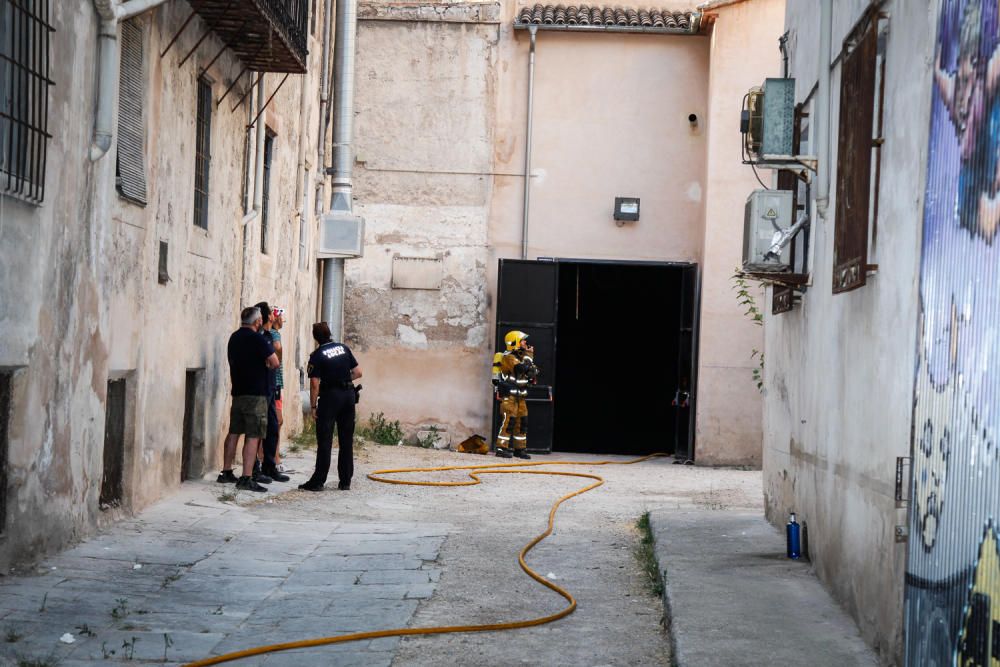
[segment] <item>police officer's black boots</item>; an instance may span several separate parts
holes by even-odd
[[[503,458],[512,458],[513,454],[508,448],[496,447],[496,456]]]
[[[272,478],[262,472],[260,462],[255,460],[252,475],[253,481],[259,484],[269,484],[272,482]]]
[[[517,458],[524,459],[526,460],[531,459],[531,456],[527,453],[525,449],[515,449],[513,452],[513,456]]]

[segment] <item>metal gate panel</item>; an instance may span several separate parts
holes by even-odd
[[[914,398],[909,542],[907,547],[905,646],[907,666],[947,665],[1000,667],[1000,364],[1000,205],[996,178],[1000,148],[1000,89],[986,78],[1000,60],[997,4],[974,0],[942,0],[935,48],[939,56],[933,86],[920,275],[920,316]],[[966,87],[979,92],[977,111],[959,123],[964,102],[956,92]]]
[[[527,435],[529,452],[551,452],[553,440],[553,404],[551,398],[554,393],[555,371],[556,326],[558,314],[558,266],[555,262],[524,260],[501,259],[499,263],[497,301],[497,323],[494,351],[504,350],[504,335],[512,329],[526,332],[535,350],[534,359],[539,368],[538,384],[529,390],[528,403],[529,414]],[[500,423],[498,403],[494,402],[491,443],[495,443]]]

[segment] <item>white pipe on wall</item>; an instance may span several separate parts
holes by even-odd
[[[319,128],[317,136],[318,146],[317,160],[319,175],[317,193],[317,207],[325,205],[326,161],[326,144],[328,124],[329,80],[329,71],[331,32],[333,0],[325,0],[324,6],[322,44],[322,56],[320,82]]]
[[[98,85],[95,125],[89,155],[91,161],[98,161],[107,153],[111,146],[114,134],[114,114],[118,90],[117,84],[120,56],[120,50],[118,44],[118,23],[163,4],[167,0],[131,0],[122,4],[117,0],[93,0],[100,22],[98,40],[97,73]]]
[[[832,0],[821,0],[820,27],[820,39],[816,109],[817,191],[816,200],[817,212],[820,218],[825,221],[828,214],[830,179],[830,144],[831,122],[830,96],[831,90],[830,73],[832,29]]]
[[[537,26],[532,24],[528,26],[530,39],[528,82],[526,132],[524,170],[523,201],[522,238],[521,259],[528,259],[528,242],[530,207],[530,191],[533,118],[533,96],[535,61]]]

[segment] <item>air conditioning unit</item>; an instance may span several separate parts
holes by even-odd
[[[752,191],[746,202],[745,209],[743,253],[743,270],[749,272],[787,272],[790,268],[790,245],[777,246],[793,223],[793,193],[789,190],[759,190]]]
[[[745,105],[741,115],[741,131],[744,135],[745,151],[755,163],[765,166],[776,163],[785,163],[793,161],[795,114],[795,79],[787,78],[768,78],[761,87],[752,88],[747,94]]]
[[[339,212],[325,213],[321,218],[318,238],[317,253],[317,258],[355,258],[363,256],[364,242],[364,218],[350,214]]]

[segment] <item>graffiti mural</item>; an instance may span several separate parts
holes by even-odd
[[[915,666],[946,665],[1000,667],[1000,561],[997,532],[1000,525],[1000,237],[1000,11],[996,0],[941,0],[937,25],[920,274],[920,334],[914,393],[913,494],[906,577],[906,663]]]

